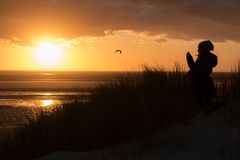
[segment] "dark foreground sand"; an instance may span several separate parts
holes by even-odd
[[[100,159],[111,160],[118,159],[129,160],[133,159],[144,160],[159,160],[157,159],[166,160],[238,160],[240,157],[239,148],[240,150],[240,131],[238,127],[234,127],[226,125],[224,121],[224,116],[227,112],[223,109],[209,115],[205,115],[201,114],[192,121],[187,124],[180,124],[148,138],[148,139],[131,142],[110,148],[89,152],[74,152],[62,151],[56,152],[41,158],[37,160],[95,160]]]

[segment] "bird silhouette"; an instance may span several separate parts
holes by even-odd
[[[116,50],[115,53],[118,53],[118,51],[121,55],[122,51],[123,50]]]

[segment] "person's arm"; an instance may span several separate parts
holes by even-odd
[[[193,69],[195,65],[193,58],[189,52],[187,52],[186,59],[187,59],[187,63],[190,69]]]

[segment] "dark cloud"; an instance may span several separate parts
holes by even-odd
[[[25,41],[42,36],[51,35],[57,37],[62,37],[73,38],[81,36],[100,36],[105,35],[105,31],[122,30],[131,30],[137,32],[149,32],[151,35],[164,34],[170,37],[188,40],[199,38],[200,39],[211,39],[221,41],[229,40],[240,41],[240,20],[237,15],[240,15],[240,1],[234,0],[187,0],[183,1],[177,0],[103,0],[41,0],[1,0],[0,7],[0,38],[12,40],[15,36],[19,40]]]

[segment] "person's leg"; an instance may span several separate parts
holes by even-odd
[[[203,103],[205,112],[210,113],[214,110],[214,105],[212,101],[215,94],[215,87],[212,79],[209,75],[209,77],[205,77],[205,79],[203,81],[204,83],[202,87],[203,91]]]

